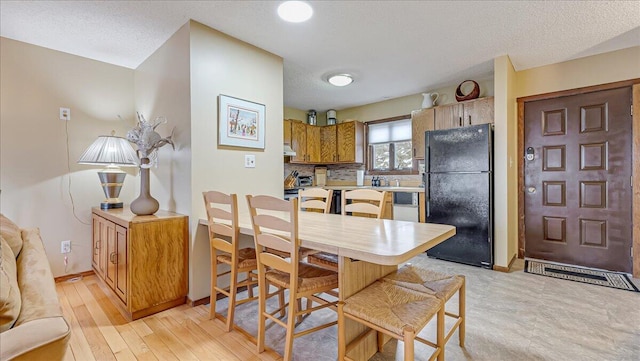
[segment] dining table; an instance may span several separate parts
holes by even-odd
[[[339,291],[339,299],[343,300],[363,289],[377,280],[398,269],[398,267],[456,234],[455,226],[448,225],[348,216],[310,212],[298,212],[298,237],[303,247],[338,255]],[[377,352],[376,334],[372,333],[348,353],[353,360],[367,360]],[[253,236],[253,230],[249,211],[238,213],[238,225],[242,234]],[[347,320],[345,327],[347,343],[357,337],[364,329],[363,325]],[[207,219],[201,219],[199,223],[207,225]],[[271,213],[279,217],[278,212]],[[282,218],[287,214],[283,213]]]

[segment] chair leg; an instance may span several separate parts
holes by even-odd
[[[384,335],[382,332],[378,331],[377,332],[377,342],[378,352],[383,352],[384,342]]]
[[[302,299],[300,298],[298,298],[296,304],[296,312],[299,312],[303,310],[302,307]],[[301,314],[299,314],[296,318],[296,324],[297,324],[301,323],[303,319],[303,315]]]
[[[442,305],[437,314],[437,338],[436,345],[440,351],[437,358],[438,361],[444,361],[445,359],[444,355],[445,351],[445,340],[444,342],[445,334],[445,304],[443,301]]]
[[[246,275],[247,282],[248,282],[247,286],[248,296],[250,298],[254,297],[253,290],[253,285],[249,284],[250,283],[251,283],[253,279],[251,273],[253,272],[249,271],[248,271]]]
[[[345,323],[345,319],[343,311],[344,303],[343,301],[339,301],[338,304],[338,361],[343,361],[346,355],[346,348]]]
[[[285,316],[286,312],[284,308],[281,307],[285,304],[284,297],[284,288],[280,288],[279,286],[278,294],[279,306],[281,308],[280,315],[281,318]]]
[[[211,270],[211,275],[210,298],[210,309],[209,318],[210,320],[215,318],[216,309],[217,291],[216,289],[217,285],[217,262],[215,258],[215,250],[212,253],[213,260]]]
[[[230,277],[230,283],[229,294],[230,294],[228,302],[227,320],[226,327],[228,333],[232,330],[235,311],[236,300],[237,292],[237,278],[236,267],[232,266]]]
[[[414,347],[415,331],[410,327],[406,327],[403,331],[404,351],[404,361],[414,361]]]
[[[296,299],[295,292],[289,291],[289,304],[287,312],[287,325],[285,343],[283,360],[288,361],[292,360],[292,356],[294,336],[295,326],[297,317],[295,315],[300,299]]]
[[[464,347],[465,341],[465,334],[466,312],[466,280],[463,280],[462,286],[459,290],[459,310],[458,314],[461,319],[461,323],[460,323],[458,331],[459,335],[459,343],[460,347]]]
[[[265,315],[266,311],[266,299],[268,291],[269,286],[265,279],[263,274],[259,276],[259,286],[258,288],[259,296],[258,325],[258,333],[256,342],[258,354],[264,352],[265,348],[265,323],[266,319]]]

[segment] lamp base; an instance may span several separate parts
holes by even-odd
[[[123,202],[117,202],[113,203],[109,202],[101,202],[100,207],[102,209],[110,209],[123,208]]]

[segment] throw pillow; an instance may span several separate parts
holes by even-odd
[[[17,272],[16,261],[13,252],[4,238],[0,235],[0,285],[3,285],[0,288],[0,332],[4,332],[12,327],[16,321],[20,313],[21,307],[21,296],[17,281]]]
[[[10,247],[13,252],[15,258],[17,258],[22,248],[23,244],[20,227],[13,222],[9,219],[4,216],[5,215],[0,214],[0,235],[5,238],[6,241]]]

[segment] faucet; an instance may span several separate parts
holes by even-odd
[[[396,187],[400,187],[400,181],[399,179],[395,179],[395,185]]]

